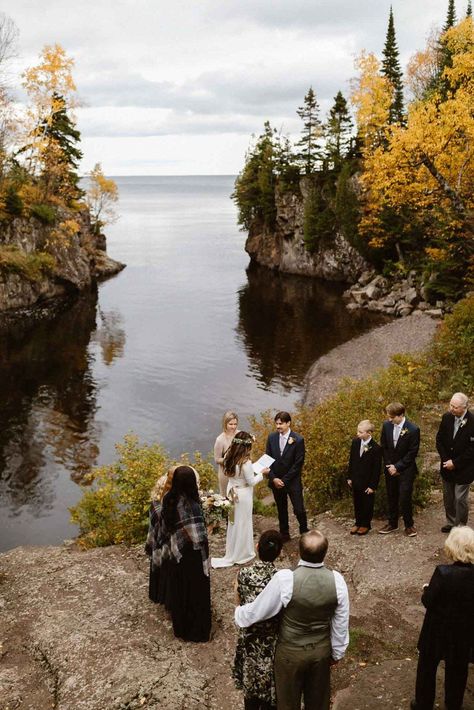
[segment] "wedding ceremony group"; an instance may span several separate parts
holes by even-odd
[[[321,530],[309,529],[302,478],[305,455],[305,439],[291,428],[291,415],[283,410],[274,415],[275,430],[268,434],[265,454],[252,463],[253,435],[238,428],[238,415],[232,411],[224,413],[222,431],[215,441],[214,452],[220,493],[200,491],[199,473],[189,465],[175,466],[159,479],[151,494],[150,521],[145,550],[150,558],[149,599],[169,611],[175,637],[192,642],[211,642],[211,575],[235,565],[239,567],[235,581],[236,650],[231,672],[236,688],[242,691],[245,710],[300,710],[329,710],[331,699],[330,685],[331,669],[343,659],[349,643],[349,588],[341,573],[323,564],[331,542]],[[474,481],[474,416],[465,393],[457,392],[450,399],[449,410],[442,417],[436,437],[446,519],[441,532],[448,533],[443,552],[449,563],[436,565],[431,580],[423,587],[421,601],[426,610],[418,642],[418,665],[411,709],[431,710],[435,705],[437,668],[444,660],[444,697],[447,710],[462,710],[470,663],[474,663],[474,530],[468,526],[470,484]],[[420,440],[420,428],[407,417],[402,402],[387,403],[379,443],[375,442],[373,422],[365,418],[354,427],[356,434],[347,451],[347,484],[352,494],[355,520],[349,534],[362,537],[370,533],[374,510],[374,499],[383,471],[387,496],[387,523],[377,531],[384,536],[397,533],[401,516],[407,543],[418,534],[413,518],[412,499]],[[268,482],[277,508],[279,530],[265,530],[255,544],[253,529],[253,488],[264,479]],[[290,539],[289,500],[299,527],[299,560],[295,569],[277,569],[275,562]],[[226,524],[226,548],[223,557],[210,557],[208,536],[221,520]]]

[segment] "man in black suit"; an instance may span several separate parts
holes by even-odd
[[[277,507],[280,531],[284,541],[289,541],[288,495],[292,503],[294,513],[299,523],[300,534],[308,531],[306,511],[304,505],[301,474],[305,456],[305,446],[303,437],[291,430],[291,417],[288,412],[282,411],[276,414],[274,419],[277,430],[268,436],[266,448],[266,453],[276,460],[270,467],[269,478],[269,485],[272,490]]]
[[[350,531],[350,535],[366,535],[371,528],[371,523],[373,516],[375,491],[378,485],[381,472],[382,454],[381,447],[371,438],[375,427],[369,420],[363,420],[357,426],[357,438],[353,439],[350,452],[347,481],[352,490],[354,503],[355,523]]]
[[[469,504],[468,498],[470,485],[474,480],[474,414],[468,410],[468,399],[465,393],[454,393],[451,399],[448,412],[443,415],[436,439],[436,446],[441,459],[440,471],[443,481],[443,496],[447,523],[441,528],[442,532],[449,532],[453,526],[466,525],[468,520]]]
[[[399,509],[401,510],[405,527],[405,535],[412,538],[418,534],[414,525],[412,510],[412,496],[414,480],[418,472],[416,461],[420,443],[420,428],[405,417],[405,408],[400,402],[393,402],[386,407],[387,421],[383,424],[380,441],[382,448],[385,467],[385,476],[388,505],[388,523],[378,533],[387,534],[398,530]]]

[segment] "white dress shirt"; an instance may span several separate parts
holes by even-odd
[[[290,435],[290,429],[285,433],[287,434],[279,434],[279,443],[280,453],[282,454],[285,447],[287,445],[288,439]]]
[[[397,443],[400,435],[400,433],[404,426],[406,420],[405,416],[399,424],[394,424],[393,431],[393,441],[395,447]]]
[[[372,437],[368,437],[370,438],[366,440],[365,441],[361,439],[360,444],[360,457],[362,457],[365,447],[368,447],[371,441],[372,441]]]
[[[293,572],[287,568],[278,571],[272,578],[263,591],[258,595],[254,601],[236,608],[234,616],[236,625],[242,628],[246,628],[256,623],[273,617],[284,607],[288,606],[293,594]],[[349,642],[349,599],[347,586],[343,577],[339,572],[333,571],[335,582],[337,598],[337,606],[330,622],[330,632],[333,660],[339,660],[343,657]],[[314,567],[315,568],[322,567],[324,563],[310,563],[300,559],[298,566]]]

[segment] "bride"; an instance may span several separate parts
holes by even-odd
[[[223,463],[224,472],[228,479],[227,488],[227,497],[234,502],[234,520],[228,522],[227,531],[225,556],[221,558],[212,558],[211,563],[213,568],[229,567],[235,564],[243,564],[252,560],[255,556],[253,536],[253,522],[252,518],[253,502],[253,487],[263,479],[263,475],[268,469],[264,469],[260,474],[255,474],[250,459],[250,454],[253,442],[252,436],[246,432],[240,430],[234,437],[230,446],[226,452]]]

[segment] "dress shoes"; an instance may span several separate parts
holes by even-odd
[[[291,539],[290,534],[288,533],[281,533],[282,542],[285,543],[290,541]]]
[[[388,523],[377,532],[380,534],[388,534],[396,531],[399,529],[398,526],[393,526],[389,523]]]
[[[412,527],[409,527],[405,528],[405,536],[411,537],[415,537],[418,534],[416,529],[413,525]]]
[[[350,529],[350,534],[353,535],[357,534],[359,529],[359,526],[355,525]]]
[[[441,527],[441,532],[445,533],[449,533],[451,530],[453,526],[449,524],[447,524]]]
[[[360,527],[357,532],[357,534],[361,536],[364,535],[368,534],[370,528],[366,527]]]

